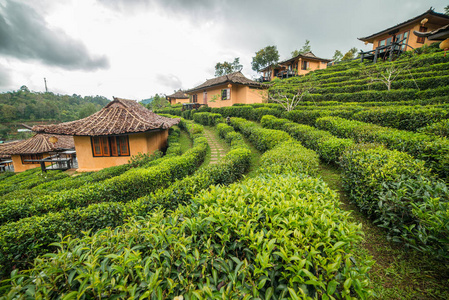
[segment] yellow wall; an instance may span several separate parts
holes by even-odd
[[[423,44],[417,42],[418,37],[412,32],[415,31],[419,31],[421,25],[420,22],[418,22],[414,24],[411,24],[400,29],[399,30],[398,34],[404,33],[404,32],[408,31],[409,33],[407,44],[414,48],[419,48],[423,46],[424,45],[429,45],[435,42],[436,41],[429,41],[426,37]],[[373,41],[373,50],[375,50],[379,45],[379,41],[381,41],[390,37],[392,36],[388,34],[384,34],[375,38]],[[432,23],[427,23],[423,26],[427,28],[427,32],[429,32],[439,28],[442,25],[430,24]],[[407,47],[407,50],[412,50],[411,48]]]
[[[189,103],[189,98],[179,99],[181,98],[176,98],[172,99],[174,100],[172,104],[187,103]]]
[[[14,168],[14,172],[22,172],[31,169],[39,167],[40,169],[40,163],[32,164],[22,164],[21,156],[19,155],[11,155],[11,160],[12,158]],[[44,153],[43,156],[44,159],[50,155],[48,153]],[[46,163],[46,166],[49,166],[50,164],[51,163]]]
[[[288,65],[292,65],[292,70],[296,69],[296,74],[299,75],[304,75],[312,71],[319,69],[326,69],[327,67],[327,62],[324,62],[324,63],[320,61],[301,58],[298,58],[298,59],[286,65],[287,67],[284,67],[280,69],[278,68],[280,71],[289,69],[288,68]],[[301,69],[301,64],[304,60],[309,62],[309,67],[306,71]],[[272,80],[278,76],[274,75],[275,71],[276,70],[272,69],[270,80]],[[263,74],[264,77],[268,77],[267,76],[268,71],[264,71]]]
[[[114,157],[116,156],[104,157],[94,157],[92,152],[91,141],[91,136],[74,136],[75,147],[78,163],[78,172],[97,171],[106,168],[126,164],[133,155],[137,155],[139,153],[151,153],[166,146],[168,134],[168,130],[164,130],[165,131],[150,132],[134,134],[129,135],[129,144],[130,156],[122,156]]]
[[[221,91],[228,88],[228,84],[218,86],[209,88],[206,89],[207,93],[207,105],[214,108],[230,106],[237,103],[247,104],[258,103],[263,103],[264,99],[266,99],[267,91],[266,89],[252,89],[245,85],[237,84],[232,84],[231,89],[231,96],[229,100],[221,100]],[[188,93],[191,95],[197,95],[198,103],[203,104],[203,91],[197,91],[199,92]]]

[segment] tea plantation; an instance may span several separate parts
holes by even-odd
[[[134,158],[130,164],[72,177],[56,172],[42,176],[34,169],[15,175],[0,174],[0,297],[6,299],[175,299],[283,299],[293,299],[448,298],[449,256],[449,144],[446,137],[448,130],[449,57],[433,48],[418,55],[407,55],[391,63],[361,65],[357,62],[339,64],[306,76],[275,81],[270,88],[291,97],[301,83],[313,77],[316,86],[292,111],[285,111],[280,103],[246,105],[181,112],[180,107],[172,107],[158,112],[182,117],[179,127],[188,134],[193,143],[189,150],[182,152],[179,142],[180,128],[171,129],[168,152]],[[396,294],[384,293],[379,285],[377,262],[361,248],[371,241],[363,239],[377,225],[385,242],[427,258],[442,271],[428,285],[433,289],[411,290],[396,288]],[[208,154],[208,143],[203,134],[204,126],[214,131],[231,150],[216,164],[202,165]],[[385,83],[374,80],[384,65],[406,70],[393,81],[389,91]],[[335,169],[341,177],[342,190],[336,191],[329,187],[322,173],[323,166]],[[369,226],[365,229],[342,202],[346,200],[351,204]],[[224,121],[227,116],[231,117],[229,125]],[[243,177],[252,168],[251,176]]]

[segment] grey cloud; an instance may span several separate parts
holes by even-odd
[[[12,81],[10,75],[10,70],[6,69],[4,66],[0,65],[0,88],[5,88],[9,87],[12,83]]]
[[[172,74],[156,74],[156,82],[172,90],[177,90],[182,87],[182,83],[180,79],[176,76]]]
[[[58,66],[65,69],[78,69],[90,71],[100,69],[105,69],[109,67],[109,63],[108,58],[104,55],[101,56],[91,55],[86,47],[83,43],[72,38],[62,31],[57,29],[50,29],[42,16],[37,13],[32,7],[12,1],[7,1],[5,6],[0,6],[0,53],[20,59],[30,59],[39,60],[48,65]]]
[[[253,54],[260,49],[268,45],[277,45],[282,59],[289,58],[292,51],[301,48],[304,44],[306,39],[310,40],[313,52],[318,56],[331,59],[336,49],[344,53],[353,47],[362,48],[366,47],[356,38],[368,35],[411,18],[429,9],[430,4],[420,0],[399,0],[395,1],[387,0],[370,1],[350,0],[312,0],[308,1],[276,0],[164,0],[98,0],[107,6],[122,10],[123,12],[138,8],[143,9],[156,9],[169,16],[186,18],[199,26],[208,21],[224,24],[226,29],[222,34],[223,46],[235,48]],[[436,7],[438,12],[443,10],[445,0],[434,0],[432,4]]]

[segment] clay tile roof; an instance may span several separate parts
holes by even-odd
[[[359,40],[372,43],[374,38],[378,36],[382,35],[411,24],[420,21],[424,18],[429,18],[434,19],[434,22],[441,23],[443,23],[440,25],[446,25],[449,21],[449,16],[444,14],[435,12],[432,8],[422,14],[419,15],[404,22],[398,24],[366,37],[357,38],[359,39]]]
[[[181,90],[179,90],[174,93],[174,94],[166,96],[166,98],[171,98],[182,99],[186,99],[190,97]]]
[[[196,87],[186,91],[187,92],[192,92],[210,87],[224,84],[229,83],[241,84],[244,85],[256,87],[261,87],[263,86],[259,83],[254,81],[247,78],[239,71],[233,73],[222,76],[207,80],[202,84]]]
[[[179,123],[180,119],[174,119],[160,116],[145,108],[134,100],[128,100],[114,97],[114,100],[109,103],[101,110],[83,119],[59,124],[47,125],[37,125],[33,127],[33,131],[37,132],[59,134],[77,136],[93,136],[116,135],[120,134],[144,132],[154,130],[167,129]]]
[[[320,61],[328,62],[333,61],[330,59],[320,58],[316,56],[311,52],[307,52],[298,55],[292,58],[280,62],[277,64],[284,64],[288,62],[296,60],[298,58],[303,58],[315,60]]]
[[[74,140],[72,136],[67,136],[51,134],[45,134],[39,133],[26,140],[2,144],[0,146],[0,155],[34,154],[43,153],[54,151],[74,148]],[[57,137],[57,142],[53,144],[48,140],[52,137]]]

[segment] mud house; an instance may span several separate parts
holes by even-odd
[[[236,103],[245,104],[262,103],[267,97],[267,87],[260,83],[247,78],[239,71],[230,74],[207,80],[203,83],[196,87],[186,91],[190,98],[190,103],[195,103],[206,104],[210,107],[220,107],[231,106]]]
[[[316,56],[311,52],[306,52],[298,55],[289,59],[282,61],[273,66],[269,66],[259,71],[263,73],[263,81],[270,81],[275,78],[287,78],[299,75],[304,75],[312,71],[319,69],[326,69],[328,63],[332,60],[330,59],[320,58]]]
[[[173,94],[166,96],[167,101],[169,101],[171,105],[183,103],[189,103],[189,96],[181,90],[178,90]]]
[[[422,47],[424,45],[431,45],[434,41],[425,36],[419,36],[412,34],[414,31],[423,33],[427,32],[431,32],[441,27],[449,24],[449,16],[444,14],[435,12],[433,9],[429,9],[429,10],[415,17],[398,24],[394,26],[382,29],[378,32],[365,37],[358,38],[366,44],[373,44],[373,51],[377,48],[387,46],[391,44],[395,41],[402,42],[401,45],[402,50],[409,50]]]
[[[117,97],[98,112],[80,120],[58,124],[33,126],[33,131],[44,133],[66,135],[73,136],[78,162],[78,171],[94,171],[113,166],[126,164],[131,156],[141,153],[151,153],[166,146],[169,128],[178,123],[180,119],[173,119],[160,116],[145,108],[135,101],[118,98]]]
[[[43,134],[39,133],[26,140],[2,144],[0,146],[0,155],[10,155],[15,172],[22,172],[33,168],[40,167],[40,162],[38,161],[48,157],[53,153],[75,148],[73,136],[69,136],[50,134]],[[47,166],[51,164],[50,162],[46,162]]]

